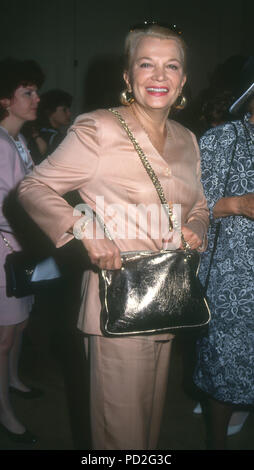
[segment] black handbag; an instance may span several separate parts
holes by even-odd
[[[183,250],[167,250],[158,252],[131,252],[122,254],[123,263],[121,270],[102,270],[100,276],[100,291],[102,308],[101,315],[101,330],[107,336],[119,336],[164,333],[168,332],[175,333],[188,329],[197,329],[206,326],[210,319],[210,315],[207,303],[204,297],[203,290],[197,276],[197,272],[199,264],[199,256],[197,252],[193,251],[187,253]]]
[[[36,294],[42,290],[56,285],[61,279],[62,275],[52,256],[40,261],[22,251],[15,251],[6,237],[5,237],[1,231],[0,234],[6,246],[10,249],[11,253],[6,256],[4,268],[5,268],[6,278],[6,293],[7,297],[12,297],[21,298],[27,296]]]
[[[210,321],[210,311],[204,295],[203,288],[198,278],[198,272],[200,256],[196,250],[190,250],[182,235],[183,250],[163,250],[158,252],[144,251],[122,253],[122,268],[118,270],[100,270],[99,275],[100,296],[101,304],[101,329],[104,335],[112,337],[165,333],[176,333],[180,331],[204,329]],[[168,214],[170,227],[173,228],[172,217],[172,212],[166,200],[162,187],[149,162],[121,115],[116,110],[110,110],[117,116],[132,142],[145,168],[152,180],[161,201]]]

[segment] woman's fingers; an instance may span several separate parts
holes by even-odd
[[[120,269],[122,264],[121,259],[120,252],[117,246],[110,240],[106,238],[102,239],[87,239],[83,238],[82,241],[87,251],[89,256],[92,263],[97,266],[101,269]]]
[[[162,241],[162,245],[163,249],[175,249],[179,248],[183,249],[184,248],[181,237],[181,233],[178,231],[173,231],[175,232],[170,232],[163,237]],[[183,227],[182,229],[182,233],[184,237],[184,239],[188,246],[187,247],[191,249],[195,249],[199,248],[202,244],[202,242],[197,234],[192,231],[187,227]]]
[[[183,227],[182,230],[182,234],[183,232],[184,239],[188,245],[190,249],[194,250],[199,248],[202,244],[202,241],[197,234],[193,232],[187,227]],[[183,249],[183,246],[182,247]]]

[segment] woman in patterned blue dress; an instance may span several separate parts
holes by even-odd
[[[244,106],[247,112],[242,119],[221,125],[206,132],[200,141],[202,164],[202,177],[211,217],[209,244],[207,251],[203,256],[200,271],[200,280],[205,283],[209,267],[214,240],[216,225],[220,221],[221,225],[216,249],[211,267],[207,293],[212,316],[208,334],[197,342],[197,365],[194,376],[195,383],[206,395],[208,435],[208,448],[221,449],[226,447],[226,436],[228,424],[236,405],[245,406],[253,405],[254,401],[254,255],[254,75],[254,57],[251,57],[244,69],[243,76],[249,75],[248,83],[240,97],[231,107],[232,112]],[[226,197],[222,197],[231,160],[234,154],[227,186]]]

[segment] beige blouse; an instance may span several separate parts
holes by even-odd
[[[152,221],[144,225],[144,207],[160,207],[160,201],[154,187],[125,131],[115,116],[107,110],[99,110],[78,116],[67,136],[54,153],[33,170],[20,185],[19,193],[21,202],[30,215],[59,248],[74,236],[67,232],[81,216],[73,214],[73,209],[61,196],[69,191],[78,190],[83,201],[102,216],[113,237],[115,229],[118,235],[115,241],[121,251],[127,251],[144,249],[159,250],[162,246],[162,231],[154,236]],[[208,211],[200,180],[200,160],[198,146],[194,135],[180,124],[170,120],[167,124],[168,137],[165,143],[164,155],[160,155],[151,143],[148,136],[128,107],[117,108],[124,118],[133,134],[147,156],[162,185],[167,200],[171,203],[181,204],[181,223],[187,225],[203,239],[205,239],[208,223]],[[88,334],[100,334],[100,305],[98,285],[98,275],[92,272],[85,272],[82,293],[82,302],[78,324],[79,328]]]

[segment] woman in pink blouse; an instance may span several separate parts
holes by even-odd
[[[21,201],[28,212],[59,248],[75,236],[81,239],[93,264],[100,268],[117,269],[121,268],[121,252],[137,250],[160,250],[168,240],[160,226],[154,226],[150,219],[144,224],[144,212],[151,207],[160,210],[160,201],[152,183],[141,163],[132,143],[116,117],[107,110],[103,109],[78,116],[65,139],[48,159],[40,165],[22,182],[19,192]],[[162,185],[168,202],[181,205],[182,231],[191,248],[203,249],[208,225],[208,212],[200,181],[200,163],[197,142],[192,133],[177,123],[168,119],[169,111],[181,95],[186,79],[185,62],[185,46],[181,37],[169,27],[146,24],[129,32],[126,41],[126,61],[124,75],[126,90],[123,96],[125,105],[117,109],[147,156]],[[100,308],[98,276],[94,271],[87,271],[84,275],[78,326],[84,333],[87,358],[90,362],[90,396],[92,441],[94,449],[155,449],[157,445],[166,389],[172,336],[167,334],[155,336],[120,338],[107,338],[102,336],[100,325]],[[102,217],[114,241],[105,237],[94,220],[83,218],[78,210],[74,211],[61,196],[71,190],[78,190],[85,204]]]
[[[3,212],[3,208],[6,197],[18,184],[31,169],[33,164],[25,143],[20,133],[21,128],[25,122],[35,120],[39,99],[37,90],[44,80],[43,72],[34,61],[20,61],[12,59],[5,59],[0,62],[0,253],[1,257],[0,268],[0,421],[1,429],[9,438],[21,443],[33,443],[37,440],[25,427],[15,415],[9,397],[9,391],[29,396],[31,390],[18,378],[18,361],[23,331],[26,325],[32,303],[32,297],[16,298],[6,296],[5,274],[4,267],[5,259],[10,250],[8,243],[18,252],[21,248],[10,225]]]

